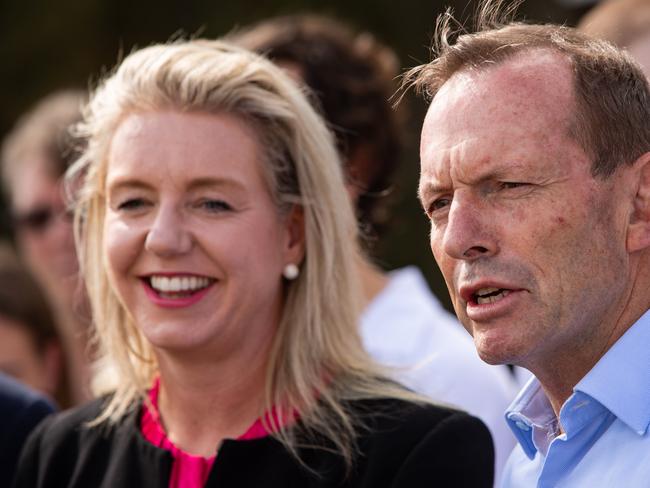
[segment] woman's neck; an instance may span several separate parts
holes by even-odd
[[[161,353],[159,357],[160,371],[160,391],[158,401],[158,409],[168,438],[179,448],[188,453],[206,457],[213,456],[224,439],[239,437],[263,413],[267,354],[260,354],[256,357],[228,359],[219,362],[195,363],[179,362]]]

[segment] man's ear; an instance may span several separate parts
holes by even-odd
[[[301,205],[293,205],[286,218],[287,232],[286,259],[286,263],[300,265],[304,258],[305,252],[305,233],[304,210]]]
[[[628,252],[635,252],[650,247],[650,152],[647,152],[637,159],[633,165],[635,178],[636,190],[633,203],[634,207],[630,219],[627,236],[627,248]]]

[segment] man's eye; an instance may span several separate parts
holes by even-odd
[[[528,183],[520,182],[501,182],[500,184],[500,188],[503,189],[512,189],[520,187],[528,185],[526,184]]]
[[[448,198],[438,198],[432,202],[429,208],[429,212],[434,212],[438,210],[440,210],[450,205],[452,199]]]

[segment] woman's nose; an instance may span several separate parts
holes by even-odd
[[[185,218],[180,210],[174,207],[171,206],[167,207],[160,207],[151,226],[148,230],[145,242],[145,250],[161,256],[172,256],[185,254],[191,250],[193,241],[191,234],[187,228]]]

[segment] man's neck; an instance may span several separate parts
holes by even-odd
[[[548,353],[544,355],[544,360],[534,364],[523,365],[534,373],[544,390],[557,417],[563,405],[572,394],[575,386],[585,377],[607,352],[625,333],[650,307],[650,300],[644,296],[637,296],[630,294],[625,302],[621,313],[617,314],[613,320],[605,321],[592,329],[593,333],[588,339],[574,343],[570,352],[566,350],[554,353]]]

